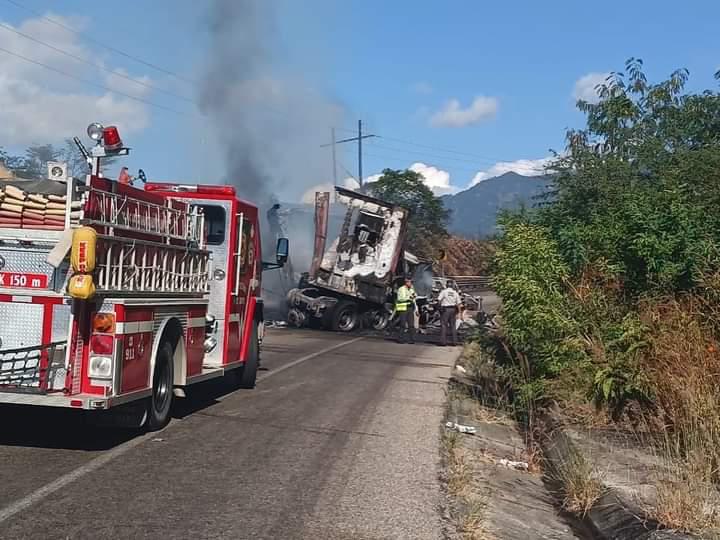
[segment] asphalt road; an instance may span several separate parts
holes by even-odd
[[[439,509],[442,497],[438,481],[439,429],[444,407],[444,389],[457,350],[425,345],[401,345],[371,337],[358,338],[313,331],[274,330],[267,334],[258,388],[228,393],[222,382],[207,382],[176,404],[174,421],[160,433],[112,432],[86,427],[72,411],[41,411],[2,406],[0,415],[0,539],[27,538],[173,538],[292,539],[441,539],[442,525]]]

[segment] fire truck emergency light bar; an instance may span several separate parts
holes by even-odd
[[[200,194],[217,195],[229,195],[234,196],[236,192],[234,187],[230,186],[192,185],[187,185],[167,183],[148,183],[144,186],[146,191],[162,191],[185,192],[191,192]]]

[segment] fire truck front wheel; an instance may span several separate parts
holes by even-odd
[[[152,388],[152,394],[148,404],[147,426],[148,430],[153,431],[159,430],[165,427],[170,421],[170,415],[173,393],[173,346],[165,340],[158,349],[154,370]]]
[[[259,351],[258,330],[257,325],[253,324],[248,349],[248,353],[244,366],[236,370],[237,374],[237,383],[240,388],[251,389],[255,387],[257,373],[259,362]]]

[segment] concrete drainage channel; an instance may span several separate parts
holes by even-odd
[[[604,482],[598,480],[597,495],[593,503],[586,511],[580,523],[590,537],[602,540],[690,540],[696,537],[669,530],[658,530],[658,524],[643,517],[641,511],[620,492],[607,486]],[[584,459],[582,450],[577,447],[556,414],[550,412],[544,414],[540,421],[542,426],[541,445],[546,465],[551,475],[558,477],[563,477],[563,470],[569,467],[583,466]]]
[[[568,464],[575,466],[582,465],[582,454],[556,418],[548,413],[540,419],[540,454],[528,451],[525,436],[509,412],[481,405],[479,400],[490,396],[478,396],[478,387],[457,369],[449,384],[446,417],[441,429],[442,479],[447,492],[446,518],[448,538],[525,540],[529,538],[603,540],[688,540],[696,537],[666,530],[658,530],[657,524],[647,519],[618,492],[601,483],[588,489],[597,490],[595,495],[589,494],[584,507],[571,508],[573,512],[566,511],[567,503],[564,486]]]
[[[559,499],[544,477],[539,457],[528,452],[524,436],[511,414],[494,408],[482,406],[473,395],[474,387],[461,377],[450,380],[445,421],[441,429],[442,472],[441,477],[446,490],[446,537],[450,539],[508,539],[512,540],[543,539],[563,540],[570,539],[594,540],[603,537],[595,536],[586,522],[560,510]]]

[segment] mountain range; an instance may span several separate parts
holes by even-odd
[[[451,234],[467,238],[484,238],[494,235],[497,231],[496,222],[499,212],[506,209],[516,209],[523,205],[530,207],[535,204],[534,197],[547,191],[552,181],[552,177],[548,175],[536,176],[524,176],[511,171],[502,175],[481,181],[470,188],[452,195],[446,195],[442,197],[445,207],[451,211],[451,215],[448,229]]]

